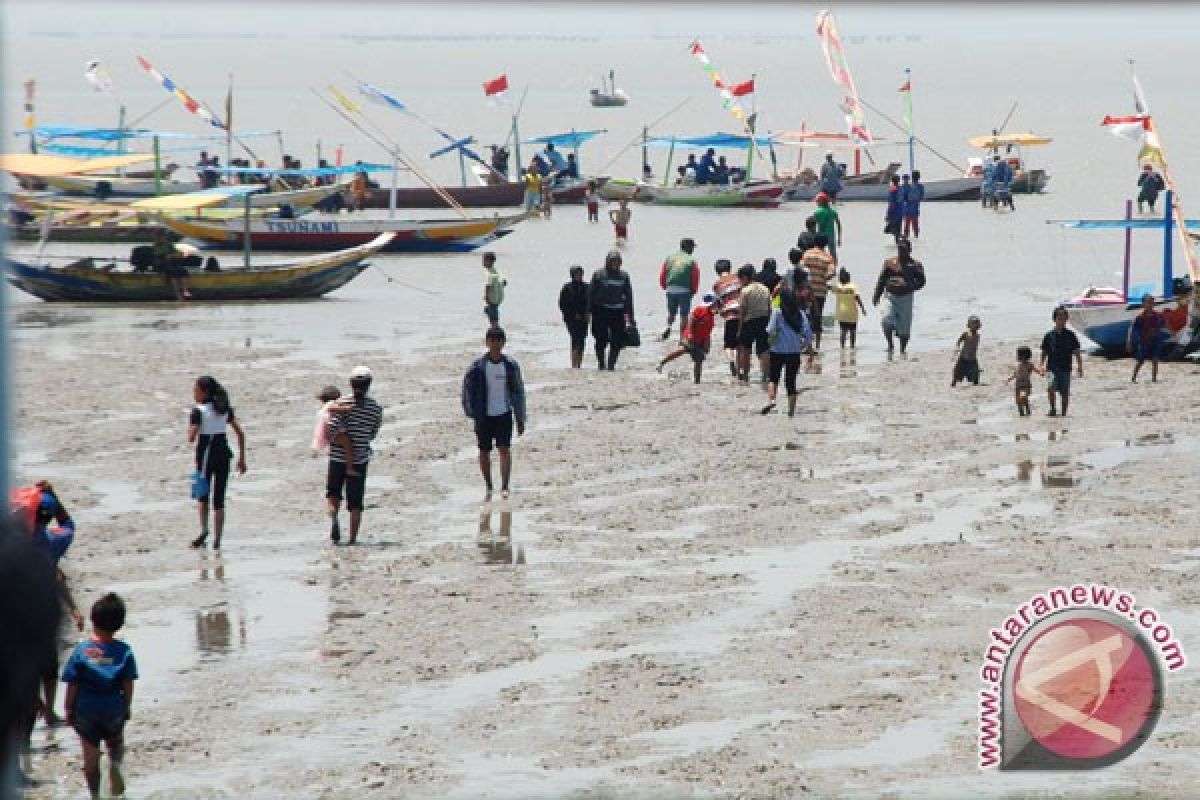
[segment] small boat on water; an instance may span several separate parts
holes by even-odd
[[[660,205],[710,208],[735,207],[776,208],[784,201],[784,184],[777,180],[746,180],[745,176],[751,163],[755,146],[770,146],[770,137],[757,137],[752,144],[749,136],[721,133],[708,136],[692,137],[645,137],[643,148],[669,148],[669,154],[665,173],[670,176],[674,153],[677,148],[704,150],[721,148],[747,151],[747,168],[729,168],[725,182],[697,182],[689,169],[675,183],[625,180],[609,180],[600,190],[601,195],[610,200],[627,199]]]
[[[514,226],[530,216],[524,213],[506,217],[496,216],[460,219],[414,220],[365,218],[359,215],[331,214],[311,214],[296,218],[254,218],[249,221],[250,246],[258,250],[315,252],[364,244],[385,233],[393,235],[384,247],[385,252],[424,253],[469,252],[511,232]],[[194,240],[209,249],[239,249],[243,248],[247,223],[244,219],[210,220],[194,218],[184,219],[163,216],[161,223],[181,236]]]
[[[988,152],[983,156],[970,157],[964,177],[978,178],[982,183],[985,161],[996,155],[1000,155],[1008,164],[1014,176],[1008,188],[1014,193],[1039,193],[1045,190],[1049,177],[1044,169],[1028,168],[1024,156],[1023,148],[1047,145],[1053,141],[1051,138],[1028,132],[1007,134],[995,133],[971,137],[967,143],[974,147]]]
[[[270,264],[192,271],[188,277],[192,301],[285,300],[320,297],[349,283],[368,266],[368,259],[387,246],[393,234],[381,234],[370,242],[353,248]],[[47,302],[94,302],[115,303],[166,302],[176,299],[169,277],[165,273],[118,268],[118,260],[111,258],[82,258],[60,267],[29,263],[10,256],[4,263],[7,280],[15,287]]]
[[[607,84],[602,76],[600,89],[592,88],[589,93],[589,101],[592,107],[623,107],[627,105],[629,97],[623,90],[615,87],[615,70],[609,70]]]

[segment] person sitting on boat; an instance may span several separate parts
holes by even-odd
[[[580,175],[577,161],[573,153],[567,156],[565,167],[555,174],[556,182],[564,182],[572,180],[578,180]]]
[[[182,256],[173,243],[168,240],[166,228],[155,228],[153,244],[154,264],[155,271],[166,273],[178,301],[183,301],[191,298],[189,283],[188,271],[182,262]]]
[[[689,169],[686,164],[678,166],[677,170],[679,177],[676,179],[675,186],[694,186],[696,181],[694,170]]]
[[[712,183],[724,186],[728,186],[730,182],[730,169],[727,163],[725,156],[720,156],[717,161],[712,173],[711,178]]]
[[[841,166],[834,161],[834,155],[832,151],[828,151],[825,155],[825,161],[822,165],[819,176],[819,189],[828,195],[831,203],[835,203],[838,195],[842,190],[843,186],[842,180],[844,173]]]
[[[498,182],[502,182],[507,179],[509,158],[509,151],[505,146],[489,145],[491,152],[490,164],[494,172],[489,178],[489,183]],[[494,180],[499,177],[499,181]]]
[[[1151,213],[1155,212],[1155,206],[1159,192],[1166,188],[1162,175],[1155,171],[1152,164],[1146,162],[1138,179],[1139,192],[1137,198],[1138,212],[1143,213],[1143,203],[1148,204]]]
[[[713,183],[718,183],[715,179],[716,164],[715,150],[709,147],[705,154],[699,162],[697,182],[702,184]]]
[[[698,184],[702,183],[702,178],[700,165],[696,160],[695,154],[689,154],[686,162],[684,165],[685,170],[692,176],[692,184]]]
[[[546,147],[543,153],[543,158],[547,165],[548,172],[556,175],[567,167],[567,163],[560,152],[557,151],[553,143],[546,143]]]
[[[547,177],[550,173],[549,164],[542,158],[540,154],[535,154],[531,160],[530,169],[537,174],[543,177]]]

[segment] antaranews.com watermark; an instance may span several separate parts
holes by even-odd
[[[1106,586],[1077,584],[1037,594],[991,631],[980,673],[984,686],[979,695],[979,756],[981,768],[1020,769],[1092,769],[1118,762],[1139,748],[1149,738],[1161,712],[1164,693],[1163,666],[1170,673],[1186,666],[1186,655],[1164,618],[1153,608],[1139,608],[1133,593]]]

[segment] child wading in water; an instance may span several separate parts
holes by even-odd
[[[968,380],[974,385],[978,385],[980,372],[977,357],[977,353],[980,335],[981,322],[977,316],[972,315],[967,320],[967,330],[962,333],[957,341],[956,350],[957,359],[954,367],[951,386],[955,387],[960,380]]]
[[[836,294],[835,317],[840,329],[840,345],[844,350],[848,336],[851,350],[856,348],[856,330],[860,312],[865,314],[866,310],[856,286],[851,280],[851,276],[847,269],[839,269],[838,278],[839,283],[830,289]]]
[[[121,768],[124,752],[123,731],[130,714],[133,695],[133,683],[139,676],[131,647],[113,637],[124,626],[126,607],[118,595],[109,592],[94,604],[90,613],[94,636],[78,644],[63,670],[62,679],[68,686],[65,703],[68,724],[74,728],[81,740],[84,772],[90,796],[97,799],[100,788],[99,749],[102,741],[108,749],[111,795],[124,795],[124,783]]]
[[[628,236],[628,226],[633,212],[629,208],[627,199],[622,198],[618,202],[618,208],[609,210],[609,217],[614,226],[615,242],[617,246],[622,246],[626,244]]]
[[[1017,363],[1006,383],[1015,381],[1015,400],[1020,416],[1027,416],[1031,414],[1029,399],[1032,392],[1032,374],[1037,373],[1044,376],[1045,372],[1034,364],[1032,358],[1032,350],[1028,347],[1022,346],[1017,349]]]
[[[715,323],[714,307],[717,303],[717,296],[710,291],[703,296],[701,305],[692,310],[682,332],[680,347],[665,356],[656,368],[660,373],[666,364],[686,354],[690,354],[693,360],[694,383],[700,384],[702,374],[703,362],[709,352],[711,344],[711,336]]]

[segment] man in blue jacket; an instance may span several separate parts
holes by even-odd
[[[507,336],[502,328],[494,327],[487,331],[485,339],[488,352],[474,361],[464,376],[461,398],[465,415],[473,419],[479,450],[479,464],[486,486],[485,500],[490,499],[493,489],[490,453],[494,445],[499,452],[499,456],[503,497],[508,498],[511,469],[510,451],[514,419],[518,436],[523,435],[526,421],[525,392],[519,364],[502,352]]]

